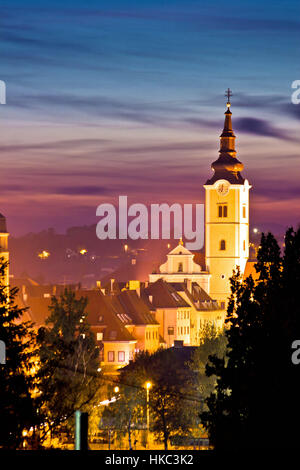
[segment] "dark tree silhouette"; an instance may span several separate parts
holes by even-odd
[[[285,247],[282,256],[277,242],[272,234],[262,235],[256,266],[259,278],[255,283],[251,276],[242,282],[238,272],[234,274],[231,280],[232,293],[229,305],[227,322],[230,326],[226,333],[228,341],[225,358],[211,357],[211,361],[207,366],[207,376],[214,374],[218,377],[215,392],[207,399],[208,411],[201,414],[202,421],[208,429],[211,441],[215,448],[286,448],[299,446],[298,427],[300,417],[299,388],[300,365],[293,364],[291,357],[293,353],[292,343],[300,337],[300,312],[298,295],[300,283],[300,230],[289,229],[285,236]]]
[[[38,419],[34,406],[32,395],[34,387],[34,373],[33,373],[35,358],[34,344],[35,336],[30,322],[22,322],[22,315],[26,309],[19,308],[15,302],[15,297],[18,291],[17,287],[9,290],[5,283],[5,272],[7,268],[7,263],[1,257],[0,262],[0,339],[5,343],[6,351],[6,364],[0,364],[0,448],[5,448],[16,449],[20,446],[22,439],[22,431],[34,426],[38,423]]]

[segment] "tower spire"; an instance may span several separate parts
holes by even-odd
[[[244,184],[244,179],[240,173],[243,169],[243,165],[236,157],[235,140],[236,138],[233,130],[232,123],[231,100],[232,92],[229,87],[224,95],[227,97],[227,108],[225,112],[224,128],[220,136],[220,143],[219,158],[212,164],[212,168],[214,171],[214,176],[205,183],[208,184],[212,184],[220,179],[225,179],[234,184]]]

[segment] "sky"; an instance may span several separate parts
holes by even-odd
[[[218,158],[219,136],[222,130],[226,100],[224,93],[229,86],[233,92],[231,107],[239,160],[244,164],[243,176],[251,182],[251,225],[275,231],[291,225],[297,226],[300,218],[300,106],[291,103],[292,82],[300,79],[300,4],[298,0],[284,1],[233,0],[229,2],[189,0],[57,1],[10,0],[1,2],[0,47],[0,80],[6,81],[6,105],[0,105],[0,210],[7,218],[9,231],[16,236],[53,227],[62,234],[68,227],[96,224],[96,207],[103,202],[117,203],[118,195],[127,195],[130,203],[200,203],[204,201],[203,183],[212,175],[211,163]]]

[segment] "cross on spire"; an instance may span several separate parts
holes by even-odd
[[[227,107],[230,107],[231,103],[230,101],[230,97],[233,96],[232,92],[229,87],[225,93],[226,98],[227,96]]]

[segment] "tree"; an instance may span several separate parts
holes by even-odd
[[[213,374],[208,377],[205,372],[208,361],[210,356],[224,357],[226,349],[226,336],[224,330],[219,329],[212,323],[208,322],[200,331],[201,342],[199,347],[196,348],[188,364],[192,371],[194,371],[198,397],[200,401],[200,412],[207,411],[208,409],[206,404],[206,400],[210,394],[214,391],[216,382],[216,376]]]
[[[115,391],[115,387],[109,386],[109,394],[115,397],[115,401],[105,408],[103,414],[102,413],[101,425],[116,433],[117,437],[121,438],[127,434],[128,440],[128,447],[130,451],[133,446],[133,436],[134,432],[141,429],[144,421],[145,392],[141,387],[136,385],[139,381],[138,372],[135,370],[126,373],[126,383],[119,383],[118,387],[118,391]],[[123,376],[120,380],[123,381]]]
[[[59,298],[53,297],[49,308],[50,314],[45,323],[52,326],[39,328],[38,336],[40,367],[39,373],[40,409],[50,430],[59,429],[64,425],[68,431],[73,428],[74,421],[73,415],[76,410],[91,411],[97,401],[97,397],[101,384],[101,377],[98,371],[99,365],[99,354],[94,335],[88,323],[86,310],[88,301],[83,297],[77,298],[76,293],[66,289]]]
[[[150,430],[154,432],[157,438],[163,441],[166,450],[171,439],[180,436],[191,436],[194,427],[198,425],[198,416],[196,404],[198,399],[194,382],[194,372],[186,365],[187,359],[183,350],[177,350],[173,349],[159,350],[152,354],[145,352],[140,353],[130,364],[121,370],[119,381],[122,386],[121,390],[125,388],[125,394],[123,400],[125,408],[119,407],[120,412],[127,425],[127,433],[129,428],[129,422],[139,423],[141,419],[139,410],[143,409],[144,428],[146,424],[146,392],[145,385],[148,380],[152,385],[149,394],[150,420]]]
[[[217,375],[217,384],[216,389],[207,400],[209,411],[203,412],[201,416],[208,430],[212,444],[217,448],[279,448],[298,447],[298,424],[300,416],[300,410],[298,394],[299,368],[291,360],[293,340],[298,339],[300,328],[300,314],[298,292],[300,281],[300,230],[289,229],[285,236],[285,249],[282,255],[277,242],[272,234],[262,235],[260,248],[257,257],[256,270],[260,278],[255,283],[251,276],[242,282],[238,271],[231,278],[231,298],[229,303],[227,321],[231,327],[226,331],[227,341],[226,358],[213,357],[207,367],[207,376]]]
[[[30,322],[22,322],[22,316],[26,309],[19,308],[14,301],[18,291],[17,287],[9,290],[5,283],[5,273],[9,264],[1,258],[0,261],[0,339],[4,342],[6,349],[6,363],[0,366],[0,448],[6,448],[17,449],[20,445],[22,441],[22,433],[24,429],[28,429],[38,423],[38,417],[35,411],[34,401],[32,393],[35,385],[34,378],[32,371],[35,359],[35,336]]]

